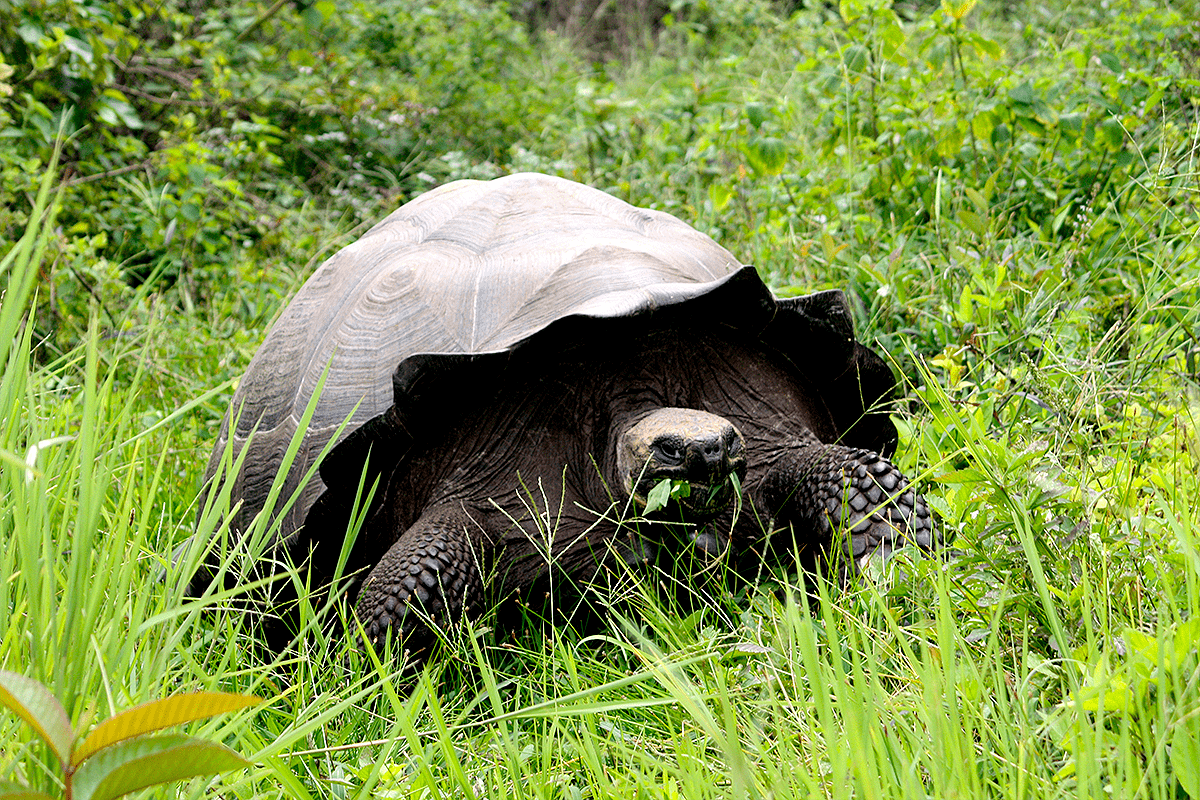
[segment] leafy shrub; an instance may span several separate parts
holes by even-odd
[[[472,163],[504,161],[514,144],[538,128],[538,120],[556,101],[563,59],[546,74],[522,27],[508,16],[503,5],[467,0],[427,7],[403,1],[318,3],[295,9],[280,5],[249,19],[222,5],[193,10],[181,2],[129,7],[106,0],[16,4],[0,6],[0,54],[14,67],[12,95],[0,99],[0,171],[17,194],[31,194],[31,180],[48,157],[59,120],[70,138],[63,155],[68,177],[59,220],[73,241],[57,283],[43,291],[40,320],[86,319],[90,302],[112,310],[131,302],[130,288],[150,279],[157,287],[175,287],[184,307],[207,301],[237,278],[228,254],[244,252],[256,259],[307,261],[280,232],[282,215],[313,198],[330,213],[358,222],[374,220],[401,200],[455,174],[446,153],[459,152]],[[25,220],[19,205],[0,218],[0,245],[10,244]]]
[[[196,737],[167,734],[152,735],[168,727],[244,708],[262,701],[253,696],[211,692],[180,695],[140,705],[102,722],[76,745],[78,736],[58,699],[38,681],[0,669],[0,702],[29,724],[49,748],[59,763],[65,799],[72,800],[112,800],[142,788],[234,769],[251,764],[228,747]],[[50,800],[51,795],[14,783],[0,781],[0,797],[27,800]]]

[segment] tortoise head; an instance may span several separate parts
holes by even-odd
[[[713,518],[727,507],[733,498],[735,489],[730,477],[736,475],[739,483],[746,474],[745,442],[741,434],[732,423],[722,417],[703,411],[685,408],[662,408],[653,412],[625,430],[618,439],[617,469],[624,488],[643,509],[650,491],[664,479],[686,482],[691,489],[685,496],[675,495],[675,500],[689,522],[703,522]]]

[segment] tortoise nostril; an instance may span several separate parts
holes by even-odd
[[[708,441],[696,442],[689,448],[693,456],[687,460],[698,473],[693,479],[707,480],[715,469],[723,467],[725,460],[725,448],[723,443],[717,439]]]

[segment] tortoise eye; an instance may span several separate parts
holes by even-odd
[[[661,440],[655,443],[655,447],[663,461],[676,463],[681,461],[683,454],[682,447],[676,442],[669,440]]]

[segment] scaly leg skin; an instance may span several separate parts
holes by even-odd
[[[391,629],[394,638],[412,653],[419,654],[426,650],[435,637],[429,621],[439,628],[445,629],[476,609],[482,596],[482,580],[475,553],[467,533],[472,522],[461,508],[445,506],[426,511],[387,551],[367,576],[359,593],[356,610],[369,642],[378,646]]]
[[[926,502],[910,488],[908,481],[890,461],[872,451],[836,445],[824,445],[811,435],[796,442],[785,457],[768,472],[763,485],[764,500],[777,523],[794,523],[796,530],[813,530],[820,545],[827,548],[837,531],[847,532],[846,554],[858,565],[873,555],[885,557],[902,544],[914,544],[924,550],[931,550],[940,545]]]

